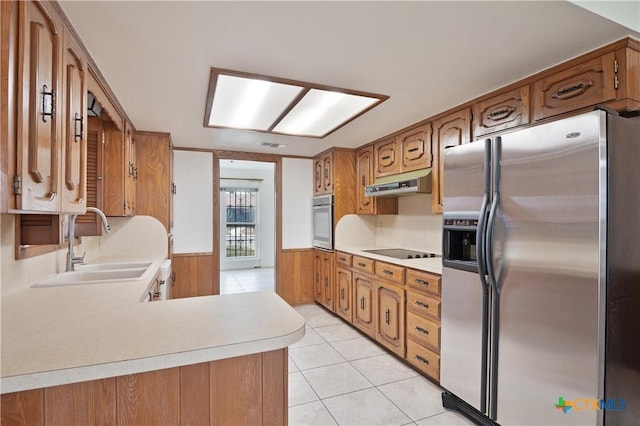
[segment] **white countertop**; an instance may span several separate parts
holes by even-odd
[[[54,287],[25,288],[3,297],[1,301],[1,393],[5,393],[175,367],[284,348],[298,341],[305,334],[305,319],[274,292],[261,292],[188,298],[144,303],[140,302],[150,284],[149,280]],[[112,257],[99,259],[95,263],[123,261]],[[153,264],[153,277],[159,268],[160,260]]]
[[[442,257],[434,258],[406,259],[398,259],[387,256],[378,255],[364,251],[365,250],[376,250],[394,248],[396,247],[373,247],[371,246],[361,247],[342,245],[337,245],[335,250],[373,259],[414,269],[438,274],[442,274]]]

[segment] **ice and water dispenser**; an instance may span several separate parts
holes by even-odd
[[[479,213],[450,213],[443,216],[443,266],[474,272],[478,272],[478,267],[476,247],[477,235],[477,229]]]

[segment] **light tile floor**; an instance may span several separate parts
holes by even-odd
[[[457,413],[442,408],[440,388],[398,360],[336,316],[317,305],[303,305],[295,308],[307,321],[306,335],[289,349],[289,425],[421,425],[473,425],[473,423]]]
[[[274,268],[253,268],[251,269],[245,269],[220,271],[220,294],[227,294],[247,292],[257,291],[274,290]]]

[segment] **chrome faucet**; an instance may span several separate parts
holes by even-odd
[[[74,271],[75,265],[83,263],[85,254],[80,257],[76,257],[74,253],[75,225],[77,217],[80,213],[70,214],[69,220],[68,233],[68,238],[69,242],[66,263],[66,272]],[[110,227],[104,213],[100,210],[94,207],[87,207],[85,211],[96,213],[100,218],[106,233],[110,233]]]

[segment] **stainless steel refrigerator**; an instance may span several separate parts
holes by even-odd
[[[599,110],[445,150],[444,159],[443,269],[442,284],[441,378],[444,407],[463,411],[480,424],[527,425],[624,425],[640,423],[640,120]]]

